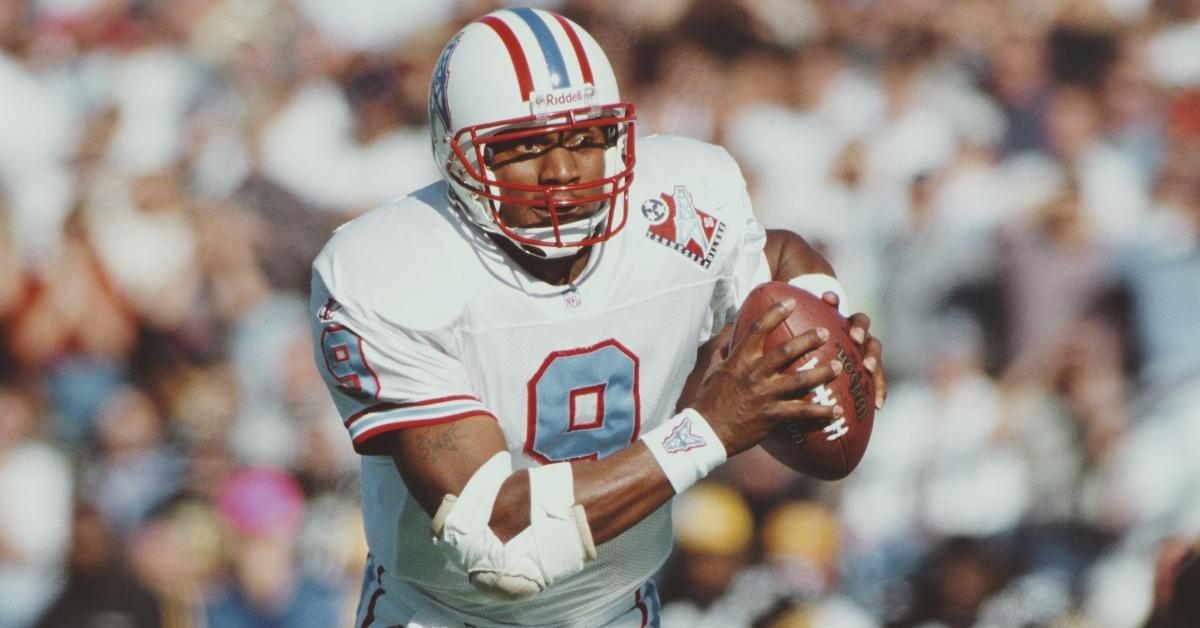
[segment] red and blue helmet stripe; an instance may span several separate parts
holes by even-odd
[[[509,21],[500,16],[506,14],[513,15],[528,28],[536,41],[546,65],[546,73],[549,78],[549,90],[574,87],[568,67],[567,56],[573,55],[579,67],[579,73],[585,83],[591,83],[593,79],[591,67],[581,41],[570,22],[560,16],[521,7],[508,9],[480,18],[479,22],[488,26],[498,35],[508,51],[523,99],[527,101],[534,88],[533,72],[520,40]],[[571,45],[570,51],[565,54],[553,32],[552,27],[561,28]],[[552,25],[546,15],[552,15],[555,19]]]
[[[554,16],[565,32],[571,44],[580,65],[582,77],[585,84],[594,84],[594,79],[590,63],[587,55],[583,48],[582,42],[574,28],[565,18],[555,13]]]
[[[566,64],[559,46],[548,25],[536,14],[530,8],[522,8],[509,9],[526,23],[534,35],[543,53],[547,70],[551,79],[551,85],[553,89],[559,89],[571,86]]]

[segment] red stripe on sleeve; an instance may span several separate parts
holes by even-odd
[[[352,440],[355,451],[361,454],[378,454],[366,444],[373,438],[382,434],[408,428],[427,426],[450,422],[475,416],[486,416],[498,421],[492,413],[485,411],[473,411],[463,413],[428,419],[414,421],[394,423],[386,423],[368,430]]]
[[[578,35],[575,30],[567,20],[560,15],[555,14],[554,16],[565,31],[568,38],[571,43],[579,61],[582,77],[584,82],[594,85],[594,81],[590,63]]]
[[[532,77],[527,59],[514,32],[507,23],[495,16],[489,15],[478,20],[496,32],[506,47],[512,61],[522,95],[522,99],[527,101],[533,89]]]
[[[454,401],[481,401],[477,397],[470,395],[456,395],[419,401],[415,402],[399,403],[392,402],[379,404],[366,408],[345,419],[344,425],[348,427],[360,418],[367,415],[395,409],[425,406]]]

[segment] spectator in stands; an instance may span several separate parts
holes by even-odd
[[[162,624],[161,610],[157,597],[131,574],[125,561],[120,540],[111,533],[99,512],[84,504],[80,504],[76,508],[72,533],[68,575],[62,594],[38,623],[38,628],[73,628],[101,622],[133,628],[159,628]]]
[[[332,587],[311,577],[297,568],[296,537],[303,523],[305,506],[299,485],[285,472],[273,469],[258,468],[242,470],[228,479],[216,497],[217,511],[231,535],[230,576],[228,581],[205,601],[205,615],[209,625],[233,628],[255,628],[266,624],[283,628],[318,628],[345,624],[354,616],[341,606],[344,601]]]
[[[45,419],[34,394],[29,390],[11,386],[0,386],[0,601],[0,625],[27,626],[56,595],[65,570],[70,534],[74,484],[69,461],[63,454],[39,437],[39,426]]]

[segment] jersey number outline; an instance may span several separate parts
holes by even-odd
[[[338,389],[350,396],[358,398],[377,399],[381,390],[380,379],[367,360],[363,351],[362,338],[345,326],[333,324],[323,328],[321,338],[322,352],[326,369],[337,382]]]
[[[524,452],[542,464],[570,460],[593,460],[610,455],[637,441],[640,430],[639,360],[636,355],[613,338],[588,347],[553,352],[546,358],[528,384],[528,425]]]

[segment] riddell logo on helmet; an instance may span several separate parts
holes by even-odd
[[[596,89],[591,85],[585,85],[579,88],[570,88],[540,93],[532,93],[529,100],[531,112],[536,115],[566,110],[591,105],[595,98]]]

